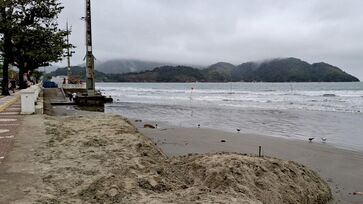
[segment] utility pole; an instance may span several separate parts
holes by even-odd
[[[104,104],[107,103],[111,102],[114,100],[111,98],[107,98],[104,96],[100,94],[96,94],[95,88],[94,71],[94,58],[92,50],[92,40],[91,17],[91,0],[85,0],[86,4],[86,15],[84,19],[86,23],[86,52],[86,83],[87,93],[77,97],[76,102],[78,106],[83,106],[102,107],[101,111],[102,110],[104,110]]]
[[[74,51],[71,51],[70,48],[69,36],[71,31],[71,27],[70,29],[68,25],[68,20],[66,24],[67,29],[66,27],[67,33],[67,46],[68,44],[67,51],[67,70],[68,82],[69,82],[71,74],[72,74],[71,71],[71,62],[70,60]]]
[[[90,96],[94,96],[95,94],[95,90],[94,71],[94,56],[92,50],[92,36],[91,17],[91,2],[90,0],[86,0],[86,14],[85,18],[86,26],[86,47],[87,51],[86,56],[86,81],[87,95]]]

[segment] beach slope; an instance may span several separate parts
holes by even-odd
[[[333,198],[328,186],[315,172],[296,162],[282,160],[270,157],[258,157],[249,155],[232,153],[194,154],[169,158],[155,146],[153,142],[145,137],[129,122],[122,117],[103,114],[91,114],[86,116],[46,117],[44,122],[46,130],[43,135],[38,135],[40,143],[34,152],[33,160],[30,174],[39,179],[34,185],[28,184],[24,188],[29,189],[14,203],[328,203]]]

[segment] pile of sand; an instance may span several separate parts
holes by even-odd
[[[36,153],[38,164],[42,177],[43,185],[29,193],[29,197],[40,203],[327,203],[332,197],[329,187],[316,173],[297,163],[271,158],[260,158],[246,155],[227,153],[200,155],[191,155],[173,158],[168,158],[154,146],[152,142],[139,133],[135,127],[121,117],[101,114],[86,116],[60,117],[48,117],[46,125],[49,139]]]

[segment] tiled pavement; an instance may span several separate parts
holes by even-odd
[[[8,96],[0,99],[0,165],[6,158],[13,145],[14,139],[16,137],[17,133],[18,127],[20,124],[21,115],[20,117],[21,106],[19,97],[16,95],[12,95],[14,96]]]

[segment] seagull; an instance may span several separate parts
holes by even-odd
[[[327,140],[327,138],[321,138],[321,139],[324,144]]]
[[[235,129],[238,131],[236,132],[240,132],[240,129],[239,128]]]
[[[158,128],[158,124],[156,124],[155,127]]]
[[[312,140],[316,139],[314,137],[311,137],[309,138],[308,139],[311,144]]]
[[[198,124],[198,128],[200,128],[200,124]]]

